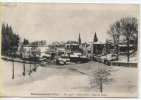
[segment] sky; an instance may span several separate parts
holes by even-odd
[[[82,42],[91,42],[93,39],[94,34],[96,31],[99,42],[100,41],[104,41],[110,37],[108,33],[107,35],[107,31],[114,22],[124,17],[130,16],[139,18],[139,5],[127,4],[55,4],[57,3],[51,4],[47,4],[37,3],[39,4],[31,3],[13,3],[11,4],[1,4],[0,7],[1,14],[0,16],[1,24],[4,23],[8,24],[12,26],[14,32],[20,36],[21,38],[25,38],[29,40],[30,41],[41,40],[45,40],[49,43],[56,41],[57,41],[78,40],[78,36],[80,32]]]

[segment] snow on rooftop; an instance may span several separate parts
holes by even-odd
[[[98,42],[93,42],[93,44],[105,44],[105,42],[103,41],[96,41]]]

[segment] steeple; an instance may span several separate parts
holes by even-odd
[[[79,36],[78,40],[79,46],[81,43],[81,37],[79,32]]]
[[[97,42],[98,40],[98,39],[95,31],[93,42]]]

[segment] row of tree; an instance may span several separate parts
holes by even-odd
[[[14,33],[12,29],[12,27],[7,24],[8,25],[2,24],[1,35],[2,33],[2,47],[1,51],[2,55],[7,55],[11,52],[13,52],[17,50],[20,38],[19,39],[19,35]]]
[[[5,56],[11,56],[12,52],[13,53],[15,54],[18,48],[20,40],[21,40],[18,34],[14,33],[13,30],[11,26],[7,24],[2,24],[1,32],[2,36],[2,42],[1,40],[2,43],[1,54]],[[25,45],[29,44],[29,42],[26,38],[25,40],[24,38],[23,43]]]

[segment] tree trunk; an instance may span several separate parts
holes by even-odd
[[[127,62],[131,61],[130,60],[130,40],[128,35],[127,37]]]
[[[12,72],[13,72],[12,75],[12,79],[14,79],[14,60],[13,58],[12,65],[13,65]]]
[[[103,87],[102,78],[100,78],[100,90],[101,94],[103,91]]]
[[[30,67],[29,74],[30,76],[32,71],[31,70],[31,63],[30,61]]]
[[[25,62],[23,62],[23,76],[25,76]]]
[[[120,45],[116,44],[116,48],[117,60],[119,60],[119,46]]]
[[[92,49],[91,60],[95,61],[94,60],[94,44],[92,44]]]
[[[33,71],[36,72],[36,55],[34,58],[34,67]]]

